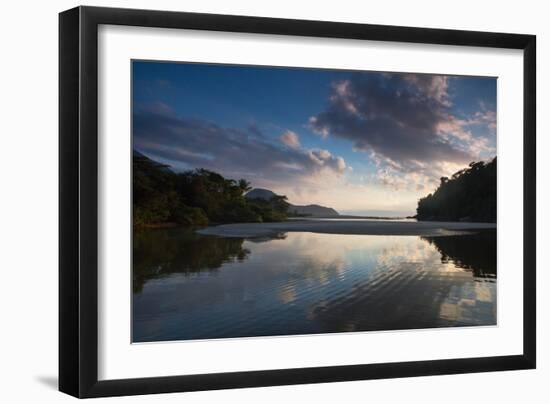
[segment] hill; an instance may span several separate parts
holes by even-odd
[[[457,172],[450,178],[442,177],[440,184],[436,191],[419,200],[417,210],[417,220],[457,221],[486,222],[496,223],[497,215],[497,162],[496,157],[488,163],[482,162],[473,162],[466,168]]]
[[[280,221],[287,219],[288,205],[284,197],[276,196],[268,200],[262,199],[248,199],[243,196],[250,189],[248,181],[228,179],[217,173],[200,168],[179,173],[173,172],[169,166],[159,163],[134,150],[133,160],[133,225],[139,227],[152,227],[170,225],[202,226],[215,223],[267,222]]]
[[[255,188],[246,193],[244,198],[249,199],[258,199],[269,200],[272,198],[277,196],[275,193],[269,190],[261,188]]]
[[[295,205],[288,203],[288,213],[292,216],[327,217],[339,216],[338,212],[332,208],[314,204],[306,205]],[[252,200],[256,199],[265,200],[270,200],[275,197],[280,197],[271,190],[260,188],[254,188],[245,195],[245,198]]]
[[[301,205],[292,205],[291,203],[288,210],[290,215],[304,216],[319,217],[328,217],[339,216],[338,212],[332,208],[318,205],[315,204],[299,206]]]

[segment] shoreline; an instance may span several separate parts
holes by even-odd
[[[272,236],[288,232],[308,232],[330,234],[369,235],[379,235],[392,236],[396,235],[409,236],[447,236],[471,234],[474,230],[496,229],[496,223],[447,222],[438,222],[432,221],[420,222],[365,220],[347,220],[343,221],[333,220],[310,220],[296,220],[281,222],[257,223],[240,223],[211,226],[195,231],[199,234],[226,237],[248,238]]]

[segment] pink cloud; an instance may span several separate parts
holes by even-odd
[[[296,149],[300,148],[300,143],[298,135],[294,132],[290,130],[286,130],[280,137],[281,142],[287,146]]]

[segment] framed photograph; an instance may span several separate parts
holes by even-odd
[[[80,7],[60,13],[60,259],[59,390],[79,398],[478,372],[535,368],[535,99],[536,36],[527,35],[156,11]]]

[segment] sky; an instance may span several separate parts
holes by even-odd
[[[132,61],[132,125],[134,149],[157,161],[170,165],[175,172],[203,168],[217,172],[228,178],[248,180],[253,187],[269,189],[296,204],[318,204],[334,208],[342,214],[402,216],[415,213],[418,199],[435,190],[442,176],[450,176],[473,161],[488,160],[496,155],[496,78],[278,67],[144,61]]]

